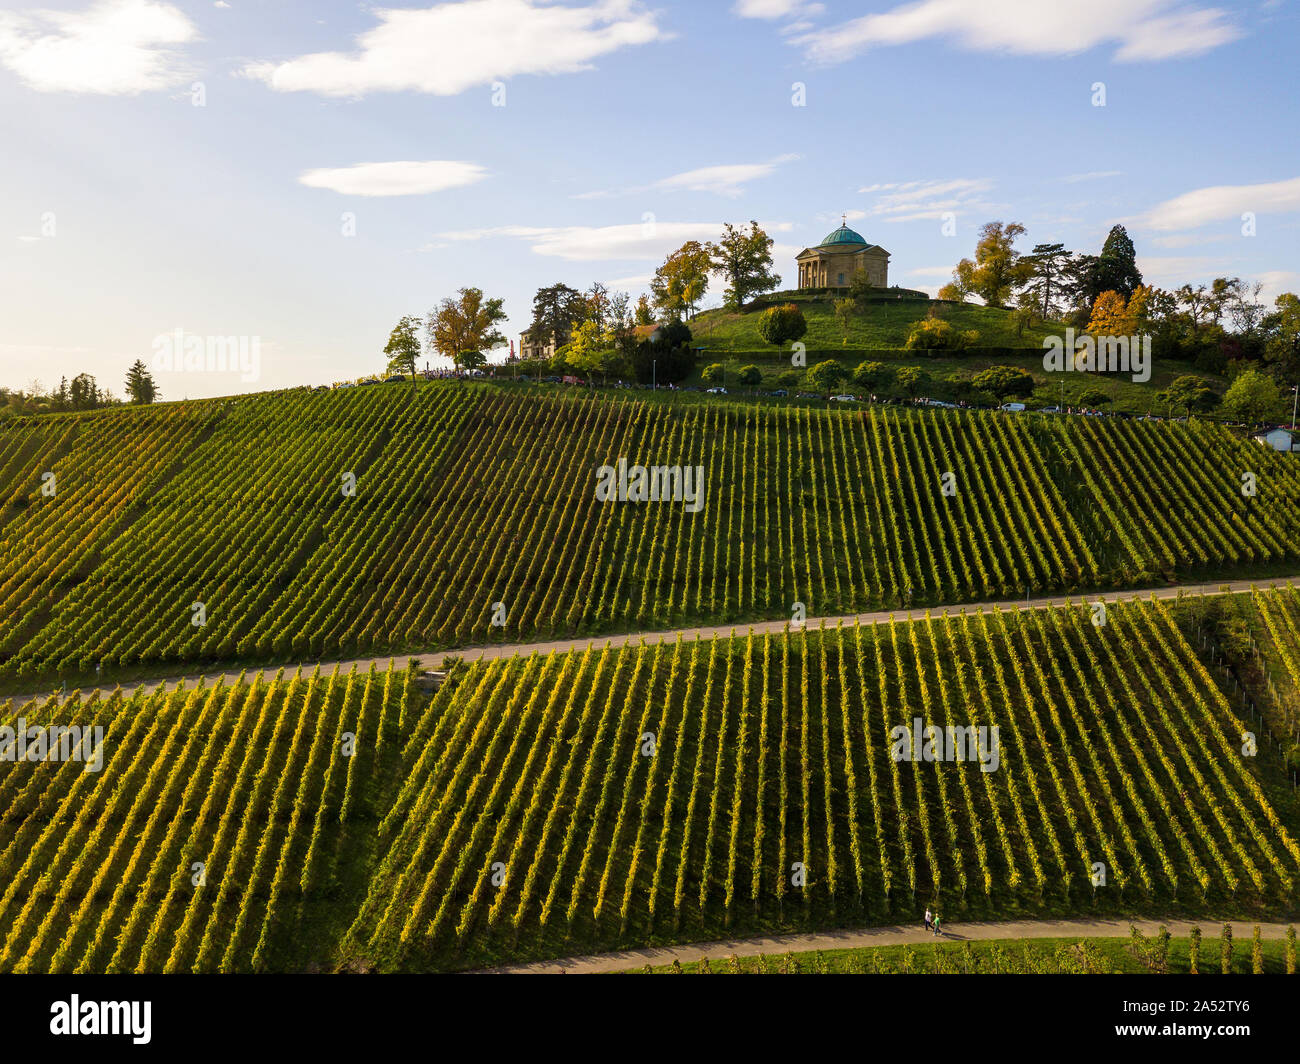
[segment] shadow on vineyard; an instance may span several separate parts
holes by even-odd
[[[1300,473],[1293,462],[1215,425],[1015,417],[998,413],[684,405],[602,396],[537,396],[488,386],[428,384],[418,387],[282,393],[54,418],[13,418],[0,429],[0,681],[10,690],[128,679],[214,665],[292,663],[587,635],[954,603],[1155,584],[1205,575],[1273,576],[1300,561]],[[596,497],[596,470],[620,462],[703,468],[702,510],[693,514],[679,502],[612,502]],[[1242,495],[1242,474],[1256,475],[1257,495]]]

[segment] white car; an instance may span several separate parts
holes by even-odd
[[[707,394],[728,394],[727,389],[720,386],[707,389]]]
[[[1000,409],[1007,412],[1024,412],[1026,409],[1026,405],[1022,403],[1011,402],[1003,405]]]
[[[837,395],[830,397],[831,401],[844,402],[856,402],[860,400],[858,396],[845,394],[843,395]]]

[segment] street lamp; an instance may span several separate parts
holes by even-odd
[[[1291,429],[1295,433],[1297,418],[1297,407],[1300,406],[1300,384],[1293,386],[1292,390],[1296,394],[1296,398],[1293,402],[1293,419]]]

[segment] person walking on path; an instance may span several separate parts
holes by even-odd
[[[934,935],[939,936],[941,935],[940,924],[940,917],[937,912],[934,916],[932,927]]]
[[[924,924],[925,930],[929,931],[932,930],[933,924],[933,918],[931,910],[927,907],[924,916]]]

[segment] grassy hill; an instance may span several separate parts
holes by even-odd
[[[975,305],[905,299],[869,302],[852,315],[846,337],[829,301],[798,301],[809,327],[802,341],[810,351],[903,349],[912,325],[933,310],[960,331],[973,330],[980,332],[979,347],[1023,347],[1041,350],[1043,337],[1063,331],[1057,326],[1041,322],[1018,335],[1012,311]],[[696,345],[716,352],[749,351],[774,351],[758,334],[759,310],[740,312],[717,309],[702,312],[689,323]]]
[[[1039,322],[1018,334],[1013,311],[970,304],[909,300],[872,302],[856,312],[850,322],[847,340],[829,302],[798,301],[809,326],[803,341],[808,350],[808,367],[832,357],[851,370],[864,361],[883,361],[893,369],[916,368],[926,376],[916,395],[953,402],[964,394],[949,378],[969,378],[992,366],[1014,366],[1031,372],[1037,384],[1030,406],[1082,406],[1082,395],[1099,390],[1109,397],[1106,410],[1135,414],[1169,414],[1168,409],[1156,396],[1178,376],[1193,374],[1207,378],[1222,395],[1229,383],[1188,363],[1167,359],[1154,360],[1149,381],[1135,382],[1129,374],[1049,373],[1043,369],[1043,339],[1065,334],[1061,324]],[[776,388],[778,375],[791,371],[788,346],[780,353],[757,334],[760,310],[741,312],[708,310],[690,322],[694,345],[703,349],[698,366],[688,384],[699,385],[703,368],[714,363],[725,365],[729,386],[734,387],[735,376],[745,365],[757,365],[765,376],[759,390]],[[976,330],[980,335],[979,343],[967,352],[911,351],[904,349],[910,329],[932,309],[959,331]],[[900,388],[887,386],[876,390],[881,397],[906,397]],[[848,391],[860,392],[864,389],[850,385]]]

